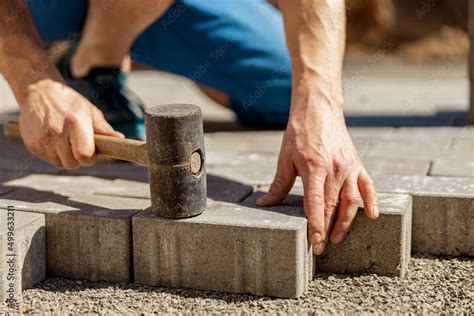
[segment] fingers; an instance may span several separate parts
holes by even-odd
[[[292,163],[290,159],[283,155],[280,155],[276,175],[271,185],[268,193],[261,197],[256,202],[257,206],[269,206],[277,204],[284,200],[292,188],[296,178],[296,172]]]
[[[66,120],[64,129],[65,141],[63,144],[63,154],[65,159],[67,159],[64,152],[69,150],[69,158],[75,160],[79,165],[90,166],[94,164],[96,159],[95,151],[94,132],[92,124],[92,118],[85,116],[80,119],[70,119]],[[67,144],[71,145],[67,148]]]
[[[58,156],[56,151],[50,151],[46,152],[43,150],[42,152],[34,151],[33,149],[32,153],[39,158],[45,162],[53,164],[56,168],[60,169],[64,168],[60,158]]]
[[[119,132],[114,130],[112,126],[108,123],[103,114],[100,110],[93,106],[92,108],[93,124],[94,129],[93,130],[94,133],[102,135],[117,137],[122,138],[126,138],[123,134]]]
[[[56,147],[56,151],[57,155],[59,158],[63,167],[70,170],[77,169],[80,165],[80,161],[76,160],[72,153],[72,150],[68,140],[67,139],[63,137],[63,141],[59,143]]]
[[[304,187],[304,210],[308,220],[308,237],[311,244],[313,244],[313,249],[317,249],[323,241],[325,237],[325,218],[324,211],[325,207],[324,196],[324,185],[327,175],[326,171],[323,168],[319,169],[314,169],[310,168],[301,175]]]
[[[324,187],[324,230],[323,241],[317,246],[312,249],[316,255],[320,255],[323,253],[329,239],[329,236],[337,208],[339,193],[341,189],[342,182],[339,178],[334,175],[328,175],[325,182]]]
[[[358,181],[358,186],[361,193],[364,204],[364,208],[367,216],[371,219],[377,219],[379,215],[379,205],[377,197],[374,183],[372,179],[369,175],[365,168],[363,168],[359,174]]]
[[[64,167],[54,148],[54,143],[50,140],[48,141],[30,142],[24,141],[25,146],[29,152],[38,158],[45,162],[49,163],[53,165],[59,169],[64,168]],[[53,150],[49,150],[52,146]]]
[[[354,177],[350,178],[347,178],[344,184],[340,193],[339,205],[337,214],[337,218],[331,233],[331,242],[335,244],[341,243],[344,239],[349,231],[353,221],[357,213],[361,200],[361,199],[357,185],[357,179]]]

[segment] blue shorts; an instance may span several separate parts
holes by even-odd
[[[233,109],[242,123],[246,125],[263,125],[286,126],[289,114],[291,94],[291,65],[285,41],[283,22],[280,13],[264,0],[245,0],[233,1],[211,0],[188,0],[175,2],[163,16],[142,33],[133,45],[130,54],[135,61],[146,64],[152,67],[189,78],[197,82],[226,92],[231,97]],[[30,0],[29,5],[32,16],[38,30],[45,42],[79,39],[87,12],[87,1],[83,0],[68,1],[60,0]]]

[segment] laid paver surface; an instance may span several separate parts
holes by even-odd
[[[379,192],[386,192],[410,194],[413,198],[412,248],[414,251],[438,255],[451,255],[474,256],[474,178],[418,176],[394,175],[376,175],[374,179]]]
[[[434,176],[469,177],[474,178],[474,155],[472,160],[467,160],[445,159],[441,159],[434,161],[428,174]]]
[[[366,65],[348,64],[345,77],[346,113],[350,133],[365,165],[374,178],[380,192],[412,195],[414,210],[424,210],[429,217],[413,213],[413,226],[422,228],[413,231],[413,244],[416,251],[468,256],[472,256],[473,224],[472,201],[474,128],[462,126],[462,118],[467,108],[464,66],[449,63],[430,68],[394,65],[389,61],[381,67]],[[25,292],[22,308],[26,311],[42,311],[53,310],[75,312],[99,311],[104,312],[152,311],[241,312],[306,311],[349,312],[357,311],[390,312],[473,312],[473,257],[461,259],[414,256],[403,279],[372,275],[346,276],[319,274],[309,285],[309,289],[297,300],[289,300],[205,291],[176,289],[131,284],[95,283],[52,278]],[[20,143],[0,137],[0,199],[5,205],[14,201],[18,209],[37,214],[45,214],[46,228],[52,232],[49,236],[65,236],[52,256],[72,257],[77,261],[57,260],[58,266],[77,265],[87,253],[93,253],[90,247],[107,235],[102,249],[89,257],[84,266],[97,269],[76,269],[75,275],[97,280],[103,260],[117,261],[124,276],[131,271],[130,259],[110,251],[117,243],[125,254],[130,250],[131,232],[132,217],[147,207],[149,200],[148,174],[146,168],[126,163],[102,162],[93,167],[72,171],[58,170],[29,155]],[[206,131],[218,131],[205,134],[210,205],[227,203],[234,207],[257,191],[267,187],[273,178],[283,131],[239,131],[232,113],[215,105],[190,83],[169,75],[146,72],[131,75],[131,86],[149,105],[182,102],[198,103],[203,109]],[[0,81],[0,96],[6,113],[15,109],[14,102],[4,82]],[[427,182],[439,185],[425,195]],[[0,123],[16,115],[0,113]],[[347,266],[341,264],[336,272],[347,272]],[[426,227],[432,227],[423,235],[419,232]],[[441,244],[439,236],[449,237]],[[297,181],[296,190],[301,190],[301,182]],[[127,281],[111,277],[110,281]]]

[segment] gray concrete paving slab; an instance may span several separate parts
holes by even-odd
[[[449,151],[450,141],[439,142],[423,143],[416,142],[416,140],[411,142],[395,142],[387,141],[375,142],[370,149],[367,154],[368,157],[381,158],[390,158],[423,159],[434,159],[438,156]]]
[[[266,167],[276,165],[278,157],[278,153],[261,153],[239,152],[233,151],[227,150],[229,151],[208,151],[206,154],[206,165],[208,168],[223,167],[234,167],[247,166],[250,168],[254,168],[256,169],[263,166]]]
[[[437,255],[462,256],[474,257],[474,198],[446,197],[437,196],[435,197],[415,195],[413,207],[416,212],[413,224],[413,239],[412,247],[415,252]]]
[[[94,194],[108,196],[113,196],[135,198],[146,199],[150,199],[150,187],[148,182],[143,182],[128,180],[116,179],[112,181],[111,185],[101,187],[94,190]]]
[[[3,183],[3,187],[10,187],[14,189],[25,188],[33,189],[39,191],[46,191],[61,194],[91,194],[105,187],[113,187],[113,181],[108,179],[103,179],[98,177],[86,176],[72,176],[43,174],[31,174],[24,177],[4,182]]]
[[[82,167],[76,170],[62,170],[59,172],[63,175],[88,175],[98,177],[103,177],[113,179],[124,179],[138,181],[148,181],[148,171],[147,167],[141,166],[134,164],[126,162],[116,161],[101,161],[90,167]]]
[[[4,183],[10,181],[10,177],[5,172],[0,170],[0,196],[6,194],[15,190],[15,188],[9,187],[4,185]]]
[[[323,254],[315,257],[316,270],[322,272],[344,274],[354,274],[373,273],[381,275],[403,277],[406,272],[410,258],[412,202],[410,196],[402,194],[383,194],[379,195],[380,203],[380,218],[376,221],[372,221],[367,218],[362,208],[360,208],[350,232],[343,243],[339,245],[329,244]],[[265,208],[269,211],[278,212],[287,211],[298,212],[304,215],[302,191],[299,187],[290,191],[290,196],[281,205]],[[254,205],[256,201],[268,188],[263,188],[245,200],[244,204],[250,206]]]
[[[353,139],[356,138],[374,138],[378,139],[389,140],[393,138],[396,132],[396,128],[392,127],[349,127],[348,130],[350,135]]]
[[[380,206],[380,217],[375,221],[369,220],[361,208],[346,238],[340,245],[329,244],[325,252],[320,256],[316,258],[317,271],[323,272],[349,274],[358,274],[373,273],[388,276],[404,277],[407,271],[411,253],[412,199],[409,195],[387,194],[379,194]]]
[[[239,202],[252,193],[254,187],[247,185],[211,174],[207,174],[207,188],[208,198],[212,200],[235,203]],[[150,199],[150,188],[148,183],[126,180],[116,179],[110,185],[94,190],[94,194],[100,195],[125,197],[146,199]]]
[[[474,178],[435,177],[425,176],[408,176],[385,175],[373,177],[379,192],[385,192],[411,194],[413,198],[412,249],[417,252],[439,255],[453,255],[474,256]]]
[[[427,176],[394,175],[375,175],[373,179],[379,192],[408,194],[420,196],[424,195],[433,196],[473,197],[474,192],[474,179],[468,178],[437,177]]]
[[[400,131],[394,128],[351,128],[350,130],[353,135],[353,140],[361,157],[370,173],[376,174],[427,175],[432,159],[438,159],[449,154],[451,144],[454,140],[469,137],[471,129],[465,128],[446,128],[432,138],[428,129],[420,128],[415,128],[414,133],[420,135],[420,138],[410,136],[407,128]],[[260,136],[264,139],[263,143],[271,144],[271,138],[277,139],[278,132],[267,132],[262,134],[250,133],[242,133],[242,137],[238,137],[239,133],[220,133],[210,134],[213,138],[208,147],[207,156],[208,171],[221,175],[226,175],[241,182],[257,185],[263,185],[271,183],[276,169],[279,148],[275,140],[271,149],[257,151],[260,146],[265,149],[265,145],[254,139]],[[246,147],[250,148],[256,152],[244,152]]]
[[[9,176],[4,173],[6,172],[0,171],[0,196],[5,194],[14,190],[15,189],[10,187],[4,186],[4,182],[6,182],[10,180],[10,178]]]
[[[10,192],[13,190],[10,188],[0,187],[0,196]]]
[[[365,76],[354,84],[350,83],[350,78],[345,78],[345,114],[351,116],[369,116],[374,124],[377,116],[382,117],[399,117],[400,127],[415,115],[432,117],[439,111],[466,111],[466,96],[469,88],[465,78],[465,65],[447,62],[433,67],[426,67],[422,72],[426,75],[400,76],[383,75],[379,76]],[[454,69],[458,75],[451,76],[450,74]],[[419,126],[420,121],[414,121],[414,126]]]
[[[283,135],[283,131],[255,131],[251,132],[233,132],[209,133],[205,134],[206,148],[209,159],[209,163],[215,163],[215,160],[225,162],[231,160],[239,160],[239,155],[252,154],[256,155],[263,154],[278,156],[281,147]],[[359,150],[366,151],[373,142],[383,141],[395,139],[395,128],[349,128],[349,132],[356,146]],[[218,156],[218,160],[211,156]]]
[[[363,164],[370,174],[378,174],[417,175],[426,175],[432,162],[428,159],[392,159],[386,158],[382,159],[378,158],[363,157],[362,160]]]
[[[474,138],[457,138],[459,139],[455,139],[453,144],[451,147],[447,156],[448,157],[459,160],[463,160],[474,161]]]
[[[275,174],[278,156],[265,154],[249,154],[245,156],[239,156],[239,158],[234,160],[228,160],[228,163],[220,162],[213,164],[209,164],[206,171],[210,174],[229,179],[242,183],[250,185],[263,185],[272,183]]]
[[[449,127],[440,126],[436,127],[401,127],[396,129],[392,138],[392,140],[397,141],[407,141],[411,142],[413,141],[420,142],[436,142],[441,141],[443,142],[451,140],[464,139],[474,139],[474,127],[469,126],[455,127]]]
[[[3,125],[0,125],[0,146],[1,150],[0,161],[0,173],[6,174],[12,179],[24,176],[32,172],[53,173],[58,173],[58,169],[53,166],[42,161],[27,152],[22,143],[16,140],[6,139],[3,133]]]
[[[313,274],[312,251],[307,242],[306,235],[306,220],[299,210],[293,209],[270,211],[230,203],[214,202],[200,215],[193,218],[177,220],[158,218],[148,210],[133,217],[134,266],[135,282],[142,284],[187,288],[294,298],[300,296],[305,290]]]
[[[150,200],[103,196],[91,194],[64,194],[21,188],[0,198],[0,208],[5,208],[9,205],[13,205],[16,209],[36,213],[45,214],[46,220],[47,255],[48,275],[69,278],[95,281],[100,280],[107,280],[115,282],[127,282],[131,281],[132,261],[131,228],[131,219],[133,215],[150,206]]]
[[[434,176],[461,177],[474,177],[474,159],[470,160],[461,160],[451,159],[443,159],[435,160],[432,165],[430,170],[429,175]]]
[[[241,152],[245,153],[268,154],[278,154],[281,146],[284,132],[282,131],[254,131],[250,132],[225,132],[209,133],[205,134],[206,152],[230,152],[234,154]]]
[[[221,177],[211,174],[207,174],[207,190],[208,198],[214,201],[227,202],[232,203],[236,203],[240,202],[250,195],[253,191],[253,186],[245,184],[225,178]]]
[[[45,216],[42,214],[35,214],[19,211],[14,208],[9,209],[0,209],[0,258],[0,302],[6,301],[11,304],[15,301],[20,300],[22,291],[31,288],[40,282],[46,279],[46,248],[45,225]]]

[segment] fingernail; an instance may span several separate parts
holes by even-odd
[[[256,204],[258,205],[265,204],[265,203],[267,199],[267,195],[265,195],[257,199]]]
[[[314,251],[315,254],[317,255],[321,255],[324,251],[326,243],[323,242],[316,246],[316,247]]]
[[[377,204],[374,204],[373,209],[373,213],[376,218],[380,217],[379,216],[378,204],[377,206]]]
[[[341,243],[344,239],[346,234],[343,232],[341,232],[337,234],[332,238],[333,243],[337,244]]]
[[[310,238],[310,243],[314,245],[317,245],[321,243],[322,239],[322,237],[320,233],[313,233],[313,234]]]

